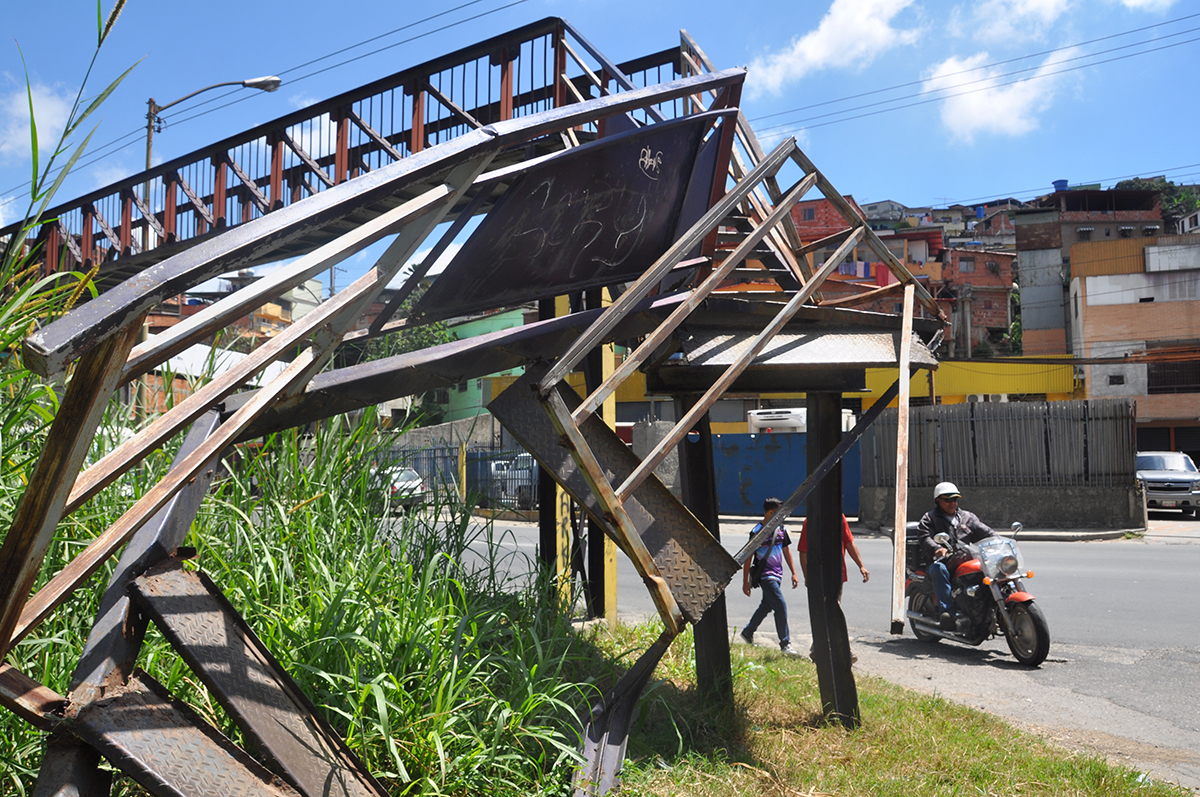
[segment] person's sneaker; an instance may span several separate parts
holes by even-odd
[[[754,644],[753,637],[753,633],[747,633],[746,629],[742,629],[738,634],[741,639],[747,644],[753,646]]]
[[[857,663],[858,659],[857,655],[851,654],[850,660],[852,665],[856,663]]]
[[[955,630],[955,621],[953,615],[949,612],[942,612],[940,616],[940,625],[941,629],[949,631]]]
[[[800,652],[795,649],[790,643],[781,644],[781,651],[783,655],[788,656],[801,656]]]

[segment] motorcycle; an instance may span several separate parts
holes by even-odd
[[[1004,634],[1010,650],[1021,664],[1035,668],[1047,658],[1050,644],[1048,624],[1033,595],[1025,591],[1021,578],[1033,578],[1033,572],[1026,569],[1014,538],[990,537],[975,543],[955,543],[944,533],[934,536],[935,543],[950,552],[943,558],[951,574],[952,601],[959,615],[953,629],[944,629],[940,623],[940,611],[932,580],[920,562],[921,553],[916,533],[918,523],[908,523],[908,562],[905,594],[908,599],[907,616],[914,634],[922,642],[935,642],[944,639],[976,646],[1000,633]],[[1011,524],[1014,536],[1023,528],[1019,522]]]

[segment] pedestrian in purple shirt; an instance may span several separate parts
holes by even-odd
[[[787,608],[782,594],[783,563],[786,562],[791,574],[791,583],[793,590],[798,586],[799,580],[790,548],[791,540],[784,526],[780,525],[769,540],[755,551],[754,555],[745,562],[743,568],[743,593],[750,597],[752,588],[750,578],[752,562],[764,560],[760,583],[762,591],[762,599],[747,625],[739,634],[747,644],[753,644],[753,635],[768,614],[773,612],[781,650],[785,655],[796,656],[801,655],[790,645],[790,631],[787,616]],[[763,503],[763,522],[756,525],[750,532],[751,537],[758,533],[769,518],[782,502],[776,498],[767,498]]]

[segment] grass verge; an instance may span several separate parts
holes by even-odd
[[[1187,795],[1191,792],[1173,785],[1146,781],[1137,771],[1109,764],[1100,757],[1069,752],[986,713],[906,689],[871,676],[856,676],[863,725],[852,733],[823,722],[815,666],[806,659],[786,658],[776,651],[738,645],[732,648],[736,704],[731,708],[716,707],[696,692],[690,632],[672,645],[646,693],[631,732],[621,794],[696,797],[858,795]],[[615,660],[632,662],[657,634],[657,627],[641,626],[591,632],[593,643]]]

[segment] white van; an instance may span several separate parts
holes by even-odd
[[[769,433],[806,433],[807,409],[802,408],[784,408],[753,410],[748,412],[748,429],[750,434]],[[842,432],[852,430],[855,423],[854,412],[849,409],[842,409]]]

